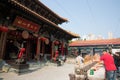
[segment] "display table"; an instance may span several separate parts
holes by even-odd
[[[69,74],[70,80],[86,80],[87,78],[87,72],[90,68],[96,64],[96,62],[89,62],[89,63],[78,66],[75,66],[75,70],[74,73],[71,73]]]
[[[90,68],[87,72],[88,77],[87,75],[88,79],[89,80],[105,80],[105,70],[104,66],[99,66],[97,70],[93,72],[95,73],[92,75],[90,75]]]

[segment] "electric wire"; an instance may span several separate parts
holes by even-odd
[[[70,17],[75,18],[68,12],[69,11],[64,8],[66,7],[63,7],[57,0],[53,1],[56,2],[56,3],[58,6],[65,14],[66,15]],[[68,19],[68,21],[69,21],[69,20]]]
[[[94,25],[97,27],[96,21],[93,14],[92,9],[90,5],[88,0],[86,0],[86,3],[88,7],[89,12],[92,18]]]

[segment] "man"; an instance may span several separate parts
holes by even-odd
[[[100,59],[104,62],[105,70],[106,68],[106,76],[107,80],[116,80],[116,67],[114,62],[114,58],[107,52],[105,51],[104,50]]]

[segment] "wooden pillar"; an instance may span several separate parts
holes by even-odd
[[[51,46],[51,59],[53,59],[54,55],[54,41],[52,41]]]
[[[0,59],[4,59],[3,58],[5,54],[4,55],[6,45],[7,33],[6,32],[2,32],[1,34],[0,41]]]
[[[39,45],[40,47],[39,42],[39,37],[36,42],[37,46],[36,47],[36,56],[39,52],[39,48],[40,50]]]
[[[30,40],[28,39],[26,43],[26,57],[29,61],[30,59],[30,53],[31,55],[30,51],[30,47],[31,45],[30,44]],[[24,52],[24,54],[25,54],[25,53]]]
[[[66,44],[65,47],[65,55],[69,54],[68,53],[68,44]]]
[[[64,45],[63,47],[64,43],[63,41],[61,44],[61,54],[64,55]]]
[[[40,47],[41,43],[41,42],[39,38],[37,40],[36,52],[36,56],[37,60],[39,60],[40,50],[41,45]]]
[[[42,41],[42,47],[41,45],[42,49],[42,53],[44,56],[45,52],[45,41]]]

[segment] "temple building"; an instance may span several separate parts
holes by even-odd
[[[56,50],[60,50],[58,51],[63,55],[67,54],[68,42],[70,40],[73,38],[76,38],[80,36],[72,34],[58,26],[59,25],[63,23],[69,21],[66,19],[61,17],[55,13],[46,6],[43,4],[38,0],[0,0],[0,59],[7,60],[13,60],[17,58],[20,50],[20,48],[25,48],[25,51],[24,55],[25,55],[27,60],[30,60],[35,59],[37,55],[46,55],[48,60],[55,56],[54,55]]]

